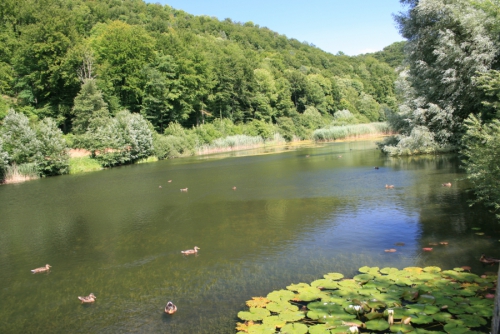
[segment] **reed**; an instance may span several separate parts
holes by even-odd
[[[7,184],[18,183],[22,182],[36,179],[40,178],[40,174],[37,167],[37,163],[27,163],[19,165],[15,164],[6,166],[4,176],[4,183]]]
[[[260,147],[285,144],[286,140],[278,133],[275,133],[271,139],[264,140],[261,136],[235,135],[217,139],[210,144],[200,145],[197,149],[197,154],[200,155],[218,153],[240,150],[252,149]]]
[[[391,133],[389,125],[385,122],[377,122],[379,123],[358,124],[354,125],[338,126],[332,126],[328,128],[320,129],[314,131],[313,136],[313,140],[317,142],[325,142],[339,140],[339,139],[354,138],[381,135],[387,135]]]
[[[97,160],[93,159],[88,156],[83,156],[85,157],[74,157],[69,159],[69,174],[75,174],[88,172],[95,171],[103,169],[102,167]]]

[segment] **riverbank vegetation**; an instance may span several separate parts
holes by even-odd
[[[385,60],[395,61],[402,52],[397,46],[374,56],[364,55],[353,57],[329,54],[306,42],[300,42],[249,22],[244,23],[192,15],[165,5],[145,3],[141,0],[109,1],[72,0],[22,1],[4,0],[0,6],[0,39],[4,47],[0,52],[0,171],[5,175],[6,168],[13,165],[34,164],[39,176],[63,174],[75,167],[75,161],[68,165],[68,148],[88,150],[92,159],[104,167],[133,163],[154,156],[160,159],[287,141],[310,139],[315,130],[333,125],[347,125],[384,121],[396,106],[394,83],[396,72]],[[10,119],[22,120],[23,129],[15,139],[10,138]],[[17,146],[23,147],[25,154],[16,154]],[[51,133],[42,139],[43,129]]]

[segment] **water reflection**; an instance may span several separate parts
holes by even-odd
[[[263,295],[292,283],[309,282],[329,272],[340,272],[350,277],[363,265],[403,267],[417,265],[437,265],[446,269],[469,264],[477,274],[485,270],[477,260],[482,252],[498,257],[499,228],[492,214],[467,205],[469,194],[456,157],[448,155],[427,157],[393,158],[382,156],[372,141],[293,148],[279,154],[232,157],[217,155],[129,166],[90,174],[42,179],[23,184],[0,187],[0,277],[3,284],[0,294],[0,332],[108,332],[233,333],[237,313],[252,296]],[[98,298],[94,305],[81,306],[76,296],[93,292]],[[163,308],[168,300],[173,300],[180,310],[172,318],[163,315]],[[28,270],[47,263],[53,266],[49,275],[31,275]],[[196,246],[202,248],[197,256],[183,256],[179,251]],[[423,253],[422,248],[443,240],[449,244],[434,246],[433,252]],[[444,182],[453,182],[452,188],[440,186]],[[397,248],[396,253],[384,253],[387,248]],[[482,236],[475,234],[473,227],[481,228]],[[385,184],[395,184],[395,189],[385,189]]]

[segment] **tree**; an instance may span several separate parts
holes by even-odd
[[[65,174],[69,172],[69,158],[67,145],[61,130],[57,128],[56,122],[50,118],[45,118],[37,124],[36,129],[37,138],[40,143],[40,153],[42,158],[38,163],[38,168],[43,175],[52,175]]]
[[[109,113],[101,92],[98,89],[95,80],[90,78],[91,79],[85,79],[83,83],[79,94],[75,97],[74,106],[72,112],[74,116],[72,124],[73,128],[72,129],[75,134],[82,134],[86,132],[92,120],[109,117]]]
[[[40,151],[41,144],[37,137],[36,132],[30,127],[28,118],[26,116],[11,109],[3,120],[3,125],[0,131],[4,143],[3,144],[4,149],[8,154],[11,161],[17,164],[30,163],[34,163],[39,162],[42,158]]]

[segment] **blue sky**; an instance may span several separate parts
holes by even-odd
[[[249,21],[300,41],[306,41],[315,45],[323,50],[334,54],[341,51],[349,55],[378,51],[394,42],[403,40],[396,27],[392,15],[405,10],[398,0],[259,0],[246,1],[226,0],[154,0],[150,2],[166,4],[194,15],[206,15],[216,17],[220,20],[229,18],[236,22],[245,22]]]

